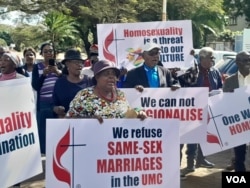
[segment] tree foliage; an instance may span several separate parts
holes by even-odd
[[[224,0],[223,5],[223,6],[225,10],[227,15],[231,17],[231,16],[235,16],[236,17],[245,15],[247,23],[248,22],[250,22],[250,10],[249,12],[250,6],[250,1],[248,0]]]
[[[45,40],[45,36],[44,34],[45,28],[42,26],[32,26],[25,24],[21,25],[20,25],[13,29],[10,33],[15,44],[15,49],[19,51],[23,50],[24,47],[30,46],[36,48]]]
[[[78,39],[77,37],[78,33],[78,32],[76,29],[76,23],[74,18],[64,14],[58,11],[52,11],[47,14],[43,23],[46,29],[45,30],[46,37],[53,45],[55,49],[59,49],[59,43],[61,43],[65,41],[73,40],[76,44]]]
[[[10,36],[9,32],[3,31],[1,32],[0,33],[0,39],[2,39],[2,41],[5,41],[5,45],[9,46],[12,42],[13,44],[13,41],[11,35]]]
[[[64,15],[73,18],[72,22],[74,22],[75,27],[87,51],[92,43],[97,43],[97,24],[104,23],[126,23],[152,21],[160,21],[162,18],[162,0],[81,0],[0,0],[0,4],[8,6],[10,10],[21,10],[29,14],[36,14],[42,12],[49,12],[58,11]],[[212,34],[216,35],[224,29],[224,13],[222,8],[223,0],[168,0],[167,9],[167,16],[169,20],[184,20],[191,19],[193,24],[193,30],[194,46],[199,47],[205,43],[207,34]],[[51,32],[46,31],[50,39],[56,37],[60,44],[63,44],[62,40],[67,41],[70,39],[66,39],[67,32],[59,32],[59,28],[55,31],[50,24],[47,17],[47,26]],[[67,25],[73,26],[68,21]],[[65,25],[59,24],[60,26],[65,27]],[[68,33],[71,38],[72,33]],[[90,35],[93,36],[90,41]],[[56,35],[52,34],[52,30]],[[66,30],[65,28],[60,31]],[[50,16],[51,21],[53,20]]]
[[[13,41],[10,32],[11,34],[11,32],[14,28],[13,26],[9,26],[4,24],[0,24],[0,38],[2,46],[4,43],[5,45],[3,46],[9,46],[12,42],[13,44]]]
[[[228,29],[225,29],[225,30],[220,33],[219,32],[218,38],[219,40],[227,42],[232,42],[232,44],[235,40],[235,36],[240,35],[244,34],[243,33],[243,31],[232,31]]]
[[[97,38],[97,24],[102,23],[121,23],[134,22],[138,21],[136,17],[138,13],[134,8],[139,2],[135,0],[125,0],[121,1],[117,0],[101,0],[97,1],[97,0],[91,1],[74,1],[74,4],[70,1],[66,2],[61,8],[62,12],[76,18],[78,25],[77,29],[78,29],[80,36],[84,43],[87,53],[92,43],[98,43]],[[90,41],[89,38],[90,34],[92,35],[93,41]]]
[[[181,20],[188,19],[192,20],[193,35],[194,47],[198,48],[205,45],[206,43],[206,39],[207,35],[211,34],[216,36],[220,31],[224,29],[225,22],[224,21],[224,15],[223,17],[224,12],[222,8],[222,0],[211,0],[207,1],[201,0],[189,0],[181,1],[169,0],[168,13],[169,19],[172,20]]]
[[[5,40],[1,38],[0,39],[0,46],[5,46],[3,47],[8,46]]]
[[[60,4],[65,1],[56,0],[0,0],[0,5],[3,7],[7,7],[8,9],[8,11],[19,10],[28,14],[36,14],[40,12],[48,11],[49,10],[54,9],[60,5]]]

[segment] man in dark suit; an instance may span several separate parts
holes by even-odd
[[[178,81],[173,78],[170,70],[162,66],[158,65],[160,58],[160,48],[157,44],[153,43],[148,43],[143,46],[142,58],[143,56],[144,62],[142,66],[141,66],[128,71],[126,79],[124,84],[124,88],[133,88],[142,86],[143,87],[149,88],[170,87],[174,90],[180,87]]]
[[[234,74],[227,78],[226,79],[223,86],[223,91],[226,92],[232,92],[235,90],[234,89],[245,86],[250,84],[250,53],[249,53],[245,51],[241,51],[243,52],[239,52],[236,56],[236,63],[238,67],[238,72]],[[234,148],[235,157],[234,166],[236,172],[242,172],[246,171],[245,163],[246,149],[247,149],[246,144],[244,144]]]

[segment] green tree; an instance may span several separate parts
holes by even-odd
[[[12,42],[13,44],[13,40],[10,34],[8,33],[10,32],[3,31],[1,32],[0,33],[0,38],[5,41],[6,45],[9,46]]]
[[[5,41],[6,45],[9,46],[12,42],[13,44],[13,40],[12,38],[11,33],[15,28],[12,26],[7,25],[3,24],[0,24],[0,38]]]
[[[78,31],[76,29],[76,23],[74,18],[66,15],[58,11],[52,11],[46,15],[44,22],[44,26],[46,27],[45,34],[47,38],[47,40],[50,40],[53,45],[55,49],[59,49],[59,43],[65,42],[67,40],[71,40],[76,41],[78,40],[77,35],[78,35]]]
[[[0,39],[0,46],[7,46],[7,44],[5,40],[1,38]]]
[[[143,22],[154,21],[161,21],[162,19],[162,0],[150,1],[139,0],[137,1],[136,10],[136,20],[139,21]]]
[[[92,1],[73,1],[75,2],[69,1],[65,2],[61,10],[65,13],[70,15],[76,19],[78,23],[78,28],[79,34],[84,43],[87,54],[92,43],[98,43],[97,38],[97,23],[119,23],[134,22],[138,21],[136,17],[138,13],[134,8],[139,2],[135,0],[108,0],[110,1],[104,0],[94,0]],[[91,34],[91,38],[89,37]]]
[[[55,8],[59,6],[66,0],[0,0],[0,3],[1,7],[6,7],[8,8],[7,12],[15,10],[19,10],[28,14],[37,14],[41,12],[48,11],[52,9],[57,9]]]
[[[206,45],[207,35],[211,34],[217,36],[217,33],[224,29],[225,22],[224,19],[224,12],[222,8],[222,4],[223,0],[208,0],[210,1],[202,0],[188,0],[182,1],[178,0],[169,0],[168,11],[168,16],[170,20],[181,20],[188,19],[192,20],[193,36],[193,43],[195,48],[199,48],[202,46]]]
[[[83,0],[25,0],[27,1],[18,0],[19,4],[13,0],[9,0],[11,8],[21,10],[28,13],[37,13],[45,10],[48,11],[55,9],[59,11],[65,15],[69,15],[74,18],[78,22],[77,29],[87,51],[92,43],[97,43],[97,24],[102,23],[126,23],[148,21],[160,21],[162,14],[162,0]],[[222,30],[224,25],[224,13],[222,7],[223,0],[168,0],[167,10],[168,18],[171,20],[182,20],[191,19],[193,24],[194,47],[201,47],[206,41],[206,36],[209,34],[216,34]],[[90,40],[89,36],[93,36]],[[0,0],[0,2],[4,0]]]
[[[29,46],[31,46],[35,48],[39,46],[44,40],[46,40],[44,33],[45,29],[44,27],[40,25],[38,26],[31,26],[26,24],[22,24],[18,26],[10,32],[13,40],[13,44],[14,42],[16,46],[15,49],[19,51],[23,50],[22,48]]]
[[[248,0],[224,0],[223,5],[224,9],[226,13],[229,17],[234,16],[236,17],[245,15],[246,19],[244,19],[248,22],[250,22],[250,10],[249,12],[250,6],[250,1]]]

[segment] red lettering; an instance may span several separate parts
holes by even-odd
[[[134,167],[135,165],[134,170],[137,171],[141,171],[143,169],[144,165],[144,161],[143,160],[143,165],[140,158],[136,158],[135,161],[135,163]],[[145,158],[142,160],[146,159],[148,158]]]
[[[148,117],[162,119],[168,119],[174,118],[179,119],[182,121],[202,121],[203,109],[199,109],[193,108],[191,109],[152,109],[154,110],[150,109],[145,110],[146,113]]]
[[[162,182],[162,174],[160,173],[155,174],[155,173],[153,174],[142,174],[142,179],[141,177],[142,181],[142,185],[151,185],[158,184],[162,184],[163,180]]]
[[[162,168],[162,158],[161,157],[157,157],[156,159],[156,163],[155,168],[157,170],[161,170]]]
[[[108,154],[110,155],[114,155],[115,151],[114,147],[113,149],[114,145],[114,142],[108,142]]]
[[[198,109],[197,115],[198,113],[197,120],[201,121],[202,120],[203,110],[204,109]]]
[[[122,142],[109,142],[108,145],[108,154],[111,155],[119,155],[134,154],[138,154],[138,149],[139,151],[138,145],[138,141],[126,141]]]
[[[162,153],[162,141],[144,141],[143,144],[143,150],[144,154],[155,153]]]
[[[114,164],[116,164],[114,160],[113,159],[109,159],[108,161],[107,172],[115,172],[116,170],[116,165]],[[117,158],[116,161],[119,161]]]
[[[113,159],[101,159],[97,160],[97,173],[102,173],[117,172],[121,172],[140,171],[161,170],[163,165],[162,164],[162,158],[160,157],[146,157],[142,158],[127,158],[119,159],[121,158]]]
[[[239,124],[231,125],[229,128],[230,134],[233,135],[248,131],[250,131],[250,121],[244,121],[246,122],[237,123]]]

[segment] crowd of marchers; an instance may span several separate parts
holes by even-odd
[[[45,43],[41,45],[39,53],[44,58],[38,62],[36,58],[37,52],[31,47],[23,49],[23,57],[20,57],[13,52],[4,47],[0,47],[0,81],[30,77],[31,83],[36,101],[36,113],[41,153],[46,154],[45,140],[46,136],[46,119],[51,118],[95,118],[101,123],[108,118],[123,118],[132,117],[144,120],[147,116],[145,111],[131,108],[124,94],[120,88],[134,88],[142,93],[144,88],[158,88],[163,87],[170,88],[173,92],[182,87],[207,87],[209,91],[221,89],[224,92],[232,92],[237,88],[245,86],[250,84],[250,54],[246,51],[242,51],[237,54],[235,63],[238,68],[237,72],[227,78],[223,79],[218,69],[214,67],[214,62],[213,49],[209,47],[203,47],[195,57],[193,49],[191,53],[194,57],[193,66],[186,71],[182,76],[177,76],[176,69],[167,69],[160,61],[160,55],[161,49],[156,43],[148,43],[143,46],[142,57],[144,61],[141,66],[128,70],[124,67],[118,68],[115,63],[107,60],[98,58],[98,47],[95,43],[90,49],[90,53],[88,59],[83,59],[79,50],[75,49],[68,49],[65,53],[63,61],[57,61],[55,54],[55,50],[50,43]],[[198,168],[212,168],[216,165],[204,158],[201,148],[198,144],[187,144],[187,167],[181,170],[181,178],[185,179],[187,174],[194,172]],[[233,149],[232,159],[228,169],[242,172],[246,170],[245,164],[247,148],[245,144],[234,148]],[[15,187],[21,186],[18,183]],[[179,149],[182,150],[183,144]]]

